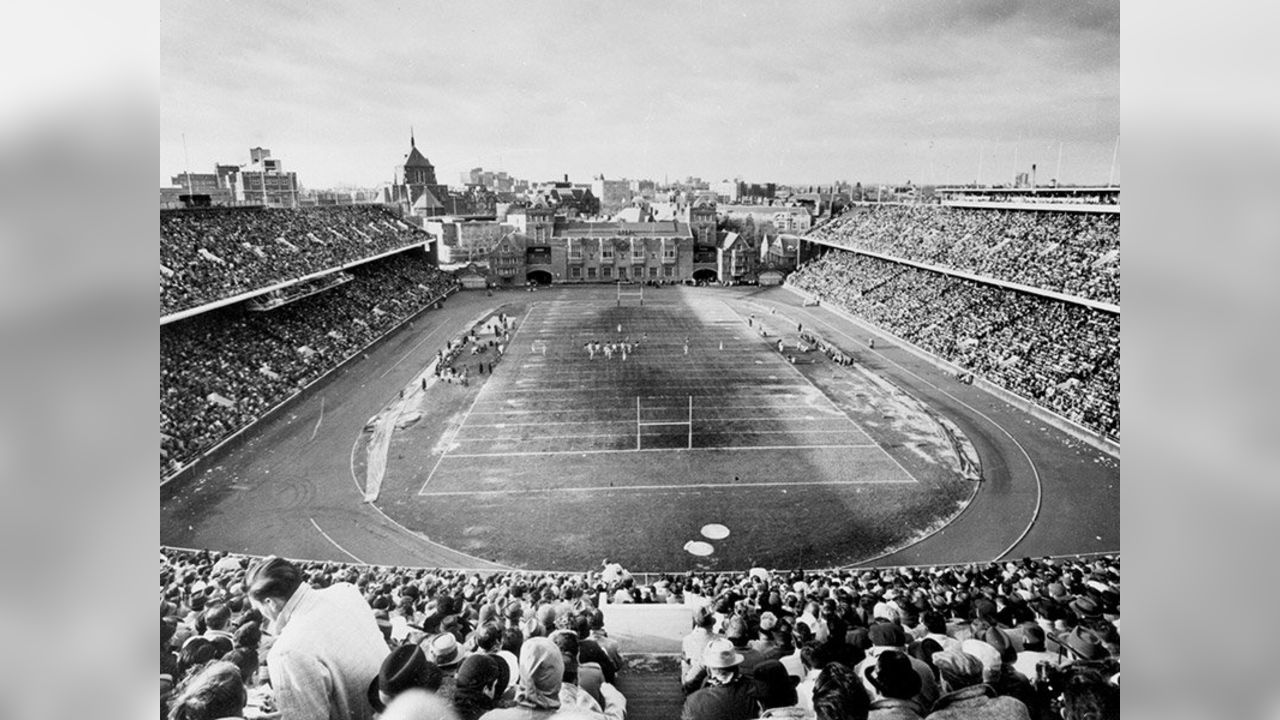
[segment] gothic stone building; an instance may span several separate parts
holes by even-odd
[[[716,240],[716,208],[713,200],[701,198],[686,210],[685,219],[647,222],[587,222],[556,217],[555,210],[540,201],[507,217],[517,231],[504,237],[489,256],[491,273],[499,285],[611,283],[616,281],[680,283],[687,281],[719,281],[719,250]]]

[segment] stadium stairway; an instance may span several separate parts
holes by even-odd
[[[654,605],[606,604],[602,606],[605,617],[605,627],[610,637],[619,641],[627,666],[617,677],[617,687],[628,700],[627,720],[673,720],[680,717],[683,701],[680,685],[679,661],[682,637],[690,631],[693,607],[681,605]]]
[[[624,653],[626,668],[617,675],[617,688],[627,699],[627,720],[674,720],[680,717],[684,699],[680,689],[680,666],[678,654],[660,654]]]

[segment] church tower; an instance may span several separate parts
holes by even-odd
[[[438,185],[434,167],[429,161],[416,147],[416,140],[411,129],[411,150],[402,168],[403,182],[407,185]]]
[[[434,167],[430,162],[416,147],[416,139],[411,128],[411,149],[403,164],[397,168],[400,183],[395,189],[396,200],[404,205],[409,214],[430,217],[452,212],[452,199],[446,186],[438,183]]]

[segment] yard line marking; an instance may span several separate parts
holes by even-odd
[[[454,443],[459,443],[534,442],[553,440],[566,440],[600,438],[615,438],[621,440],[630,436],[618,433],[594,433],[590,434],[515,436],[510,435],[460,438],[455,438]],[[756,435],[787,434],[792,431],[782,430],[762,431],[700,432],[695,434],[700,437],[716,435],[728,435],[734,437],[739,437]],[[826,434],[842,436],[848,436],[848,430],[807,430],[802,432],[807,436]],[[676,425],[685,426],[686,422],[674,423],[648,423],[645,425]],[[455,453],[449,457],[458,457]]]
[[[320,527],[313,518],[309,518],[312,525],[321,535],[338,549],[359,564],[368,564],[348,551],[339,544]]]
[[[737,488],[831,486],[877,485],[886,484],[915,484],[915,479],[900,480],[863,481],[859,480],[776,482],[702,483],[671,485],[635,485],[532,488],[497,490],[475,490],[441,491],[419,494],[428,497],[492,495],[567,492],[588,492],[638,490],[669,490]]]
[[[699,447],[690,449],[682,448],[647,448],[638,452],[686,452],[724,450],[781,450],[804,449],[847,449],[880,448],[875,444],[811,444],[805,445],[735,446],[731,445]],[[448,459],[469,458],[482,458],[536,456],[578,455],[595,454],[624,454],[637,452],[635,449],[589,449],[585,450],[567,450],[479,453],[448,453]]]

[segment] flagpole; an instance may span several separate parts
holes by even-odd
[[[188,189],[188,195],[192,195],[193,193],[191,176],[189,166],[189,159],[187,150],[187,146],[185,138],[185,133],[182,133],[182,138],[184,150],[184,164]]]
[[[1114,175],[1118,152],[1118,147],[1120,139],[1118,134],[1114,145],[1113,154],[1109,177],[1108,186],[1114,185]]]

